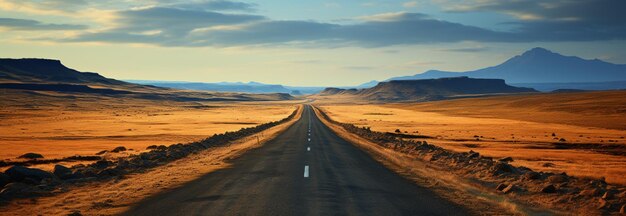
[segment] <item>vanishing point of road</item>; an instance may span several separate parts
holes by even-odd
[[[430,190],[419,186],[391,171],[373,159],[365,152],[339,137],[318,119],[310,106],[306,104],[301,118],[281,134],[261,147],[249,151],[242,156],[231,161],[231,167],[210,173],[181,187],[149,197],[132,207],[125,215],[464,215],[468,213],[463,208],[438,196]]]

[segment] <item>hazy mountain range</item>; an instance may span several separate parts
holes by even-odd
[[[615,89],[621,89],[626,88],[626,65],[622,64],[614,64],[596,59],[588,60],[573,56],[565,56],[548,50],[543,48],[533,48],[498,65],[477,70],[462,72],[455,72],[435,70],[430,70],[423,73],[410,76],[393,77],[387,80],[406,80],[464,76],[475,78],[490,78],[503,79],[509,84],[517,86],[530,87],[545,91],[549,91],[557,89],[585,89],[592,90]],[[361,87],[373,87],[378,82],[372,81],[367,83],[362,84]]]

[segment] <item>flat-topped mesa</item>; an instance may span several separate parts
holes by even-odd
[[[0,80],[7,82],[42,82],[65,83],[89,83],[112,84],[124,84],[125,82],[106,78],[96,73],[86,72],[81,72],[67,67],[62,64],[60,60],[48,59],[26,58],[22,59],[0,59]]]
[[[530,92],[538,92],[531,88],[524,88],[507,85],[503,79],[479,79],[464,77],[454,77],[434,79],[406,80],[394,80],[385,82],[381,82],[374,87],[360,90],[352,89],[328,88],[321,92],[320,95],[353,95],[361,99],[376,101],[428,101],[467,96],[474,96],[492,94],[504,94]]]
[[[344,89],[340,88],[328,87],[330,88],[326,88],[318,94],[323,95],[331,95],[348,94],[353,94],[358,93],[358,90],[354,88],[348,89]]]

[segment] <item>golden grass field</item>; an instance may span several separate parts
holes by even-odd
[[[260,147],[266,142],[272,139],[284,131],[299,119],[302,113],[301,105],[293,105],[288,113],[299,107],[297,115],[289,121],[266,130],[259,134],[259,139],[249,136],[235,141],[229,145],[210,148],[160,167],[156,169],[150,169],[145,172],[129,174],[123,178],[104,182],[93,182],[80,185],[73,185],[63,189],[64,193],[60,193],[50,196],[38,198],[35,203],[28,200],[14,200],[11,205],[0,206],[0,212],[4,212],[9,215],[64,215],[76,210],[85,215],[118,215],[129,209],[133,204],[158,193],[178,187],[209,173],[232,166],[229,160],[239,157],[249,150]],[[98,207],[105,204],[106,208]],[[256,107],[260,104],[251,104]]]
[[[148,145],[166,145],[200,140],[214,134],[237,130],[284,118],[293,112],[298,102],[189,102],[161,101],[125,98],[117,98],[78,94],[70,95],[55,95],[55,93],[39,93],[3,90],[0,106],[0,160],[12,159],[28,152],[42,153],[46,158],[57,158],[75,155],[93,155],[102,150],[110,150],[118,146],[124,146],[135,151],[144,151]]]
[[[539,94],[474,98],[421,103],[377,104],[352,104],[321,100],[316,101],[333,119],[342,122],[371,127],[374,131],[392,132],[399,128],[403,133],[426,135],[434,138],[426,139],[429,143],[457,151],[477,151],[483,155],[497,158],[511,156],[516,160],[512,163],[541,171],[566,172],[571,175],[594,177],[605,177],[608,183],[626,184],[626,159],[624,155],[626,140],[626,91],[608,91],[604,92]],[[605,146],[611,146],[618,149],[609,150]],[[562,137],[566,141],[559,141]]]

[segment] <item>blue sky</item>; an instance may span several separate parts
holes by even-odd
[[[626,2],[609,0],[498,0],[338,1],[247,1],[203,0],[191,1],[169,0],[136,1],[132,0],[97,1],[77,0],[0,0],[0,57],[16,58],[31,57],[60,59],[68,66],[84,71],[98,72],[106,76],[120,79],[167,80],[214,82],[225,81],[254,81],[304,86],[336,86],[355,85],[372,80],[383,80],[392,76],[411,75],[433,69],[457,71],[470,70],[494,65],[534,47],[540,46],[567,55],[575,55],[591,59],[596,58],[615,63],[626,63],[626,25],[622,24],[626,17]]]

